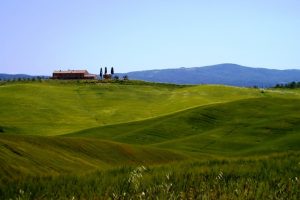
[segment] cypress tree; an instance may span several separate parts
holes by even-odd
[[[100,75],[99,73],[100,76],[101,81],[103,77],[102,68],[102,66],[100,69]]]
[[[114,73],[114,69],[115,68],[111,67],[111,75],[115,74]]]

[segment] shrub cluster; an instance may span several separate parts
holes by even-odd
[[[276,84],[275,88],[287,88],[291,89],[300,88],[300,82],[296,82],[294,81],[289,83],[283,84]]]

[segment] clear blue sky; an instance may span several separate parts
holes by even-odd
[[[93,0],[0,0],[0,73],[21,73],[50,75],[54,69],[87,69],[93,73],[98,73],[100,67],[109,67],[114,66],[116,72],[122,72],[151,69],[204,66],[221,63],[235,63],[248,66],[284,69],[300,67],[300,0],[181,0]]]

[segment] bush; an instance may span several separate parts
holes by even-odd
[[[128,75],[124,75],[123,78],[123,80],[129,80]]]

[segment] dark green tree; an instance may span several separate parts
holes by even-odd
[[[115,74],[114,73],[114,69],[115,68],[111,67],[111,75]]]
[[[40,83],[42,81],[42,77],[41,76],[37,76],[37,79]]]
[[[124,75],[123,78],[123,80],[129,80],[128,75]]]
[[[296,82],[294,80],[292,83],[291,81],[289,88],[293,89],[296,88]]]
[[[106,76],[107,72],[107,67],[105,67],[105,71],[104,73]]]
[[[100,69],[100,75],[99,73],[100,76],[101,81],[103,77],[102,68],[102,66]]]

